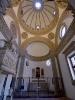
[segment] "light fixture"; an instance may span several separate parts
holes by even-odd
[[[40,10],[42,6],[42,4],[41,0],[35,0],[35,1],[34,5],[37,10]]]
[[[56,12],[56,11],[54,11],[53,13],[55,16]]]
[[[40,28],[39,24],[38,26],[37,24],[36,29],[39,30]]]
[[[46,65],[49,66],[51,65],[51,60],[50,59],[46,61]]]

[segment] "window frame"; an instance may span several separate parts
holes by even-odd
[[[66,47],[66,49],[63,51],[63,53],[65,55],[66,63],[67,63],[68,70],[70,75],[71,81],[73,86],[74,85],[75,86],[75,79],[73,79],[72,74],[70,69],[70,67],[72,67],[72,63],[71,66],[69,66],[69,63],[68,63],[68,58],[71,64],[71,58],[75,55],[75,41],[73,41]],[[71,68],[73,72],[73,69]],[[74,72],[73,73],[74,73]],[[75,74],[74,74],[75,75]],[[75,77],[75,76],[74,77]]]
[[[67,31],[67,27],[66,23],[64,23],[60,26],[59,33],[59,38],[62,39],[65,37]],[[64,36],[62,36],[62,32],[63,28],[65,28],[65,32]]]
[[[69,70],[71,76],[72,84],[75,85],[75,67],[73,67],[73,62],[72,64],[71,58],[75,56],[75,50],[71,51],[66,57],[67,57],[67,61]]]

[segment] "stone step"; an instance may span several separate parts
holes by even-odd
[[[29,91],[35,91],[39,90],[44,91],[48,91],[49,90],[48,83],[38,83],[40,84],[36,83],[30,83],[28,87],[29,89]]]

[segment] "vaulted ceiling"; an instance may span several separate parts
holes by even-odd
[[[54,52],[55,49],[59,44],[61,40],[60,33],[60,28],[61,30],[62,26],[66,26],[66,31],[69,28],[73,20],[73,15],[72,11],[67,9],[68,3],[68,1],[66,0],[11,0],[12,7],[8,8],[6,12],[6,15],[4,15],[5,20],[8,26],[11,30],[12,31],[14,32],[13,37],[13,38],[17,38],[18,37],[21,41],[20,48],[21,46],[21,53],[23,53],[23,55],[26,51],[27,56],[33,56],[39,58],[37,57],[42,57],[47,56],[50,52],[50,51]],[[40,3],[38,4],[36,6],[36,3]],[[42,54],[41,51],[38,50],[42,50]],[[37,50],[35,49],[36,47],[37,49]],[[43,45],[43,49],[42,47]],[[34,50],[34,54],[33,52]],[[65,31],[65,28],[64,29]]]

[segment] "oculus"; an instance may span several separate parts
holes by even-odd
[[[42,6],[41,2],[35,2],[35,8],[38,10],[40,10]]]
[[[34,0],[36,1],[32,0],[22,0],[20,3],[18,11],[18,15],[20,22],[20,23],[24,30],[30,33],[30,34],[39,35],[43,35],[49,33],[56,25],[59,17],[59,13],[58,8],[55,2],[54,1],[50,1],[46,2],[41,0]]]
[[[46,65],[49,66],[51,65],[51,60],[50,59],[46,61]]]

